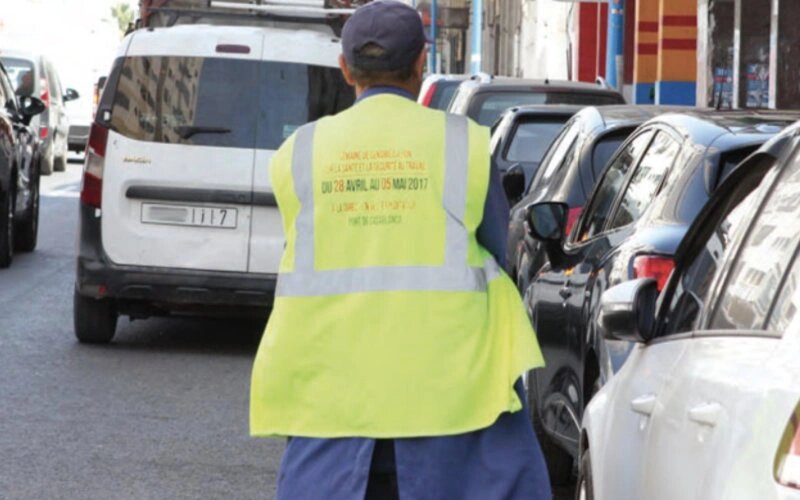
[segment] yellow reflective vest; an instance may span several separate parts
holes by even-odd
[[[522,409],[512,385],[524,371],[543,364],[539,347],[516,288],[474,236],[482,218],[489,180],[489,130],[463,117],[425,108],[397,95],[380,94],[361,101],[347,111],[302,127],[277,150],[270,164],[271,181],[281,214],[287,241],[280,267],[274,306],[252,372],[250,420],[251,434],[258,436],[361,437],[388,438],[458,434],[487,427],[502,413]]]

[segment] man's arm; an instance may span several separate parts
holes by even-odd
[[[501,176],[496,167],[492,166],[490,170],[490,178],[488,191],[484,208],[483,218],[477,230],[476,235],[478,242],[491,253],[501,267],[505,267],[507,240],[510,208],[502,185]]]

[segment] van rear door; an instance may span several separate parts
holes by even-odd
[[[102,197],[102,238],[104,250],[113,262],[126,265],[247,272],[253,200],[252,180],[257,132],[257,106],[263,34],[256,30],[229,30],[217,28],[201,33],[194,27],[176,27],[163,30],[141,31],[134,35],[122,64],[113,102],[105,162]]]
[[[257,149],[253,181],[254,191],[254,201],[249,271],[257,273],[277,274],[285,240],[280,215],[275,203],[268,167],[275,150],[301,125],[338,112],[352,105],[354,98],[353,89],[346,84],[337,65],[338,57],[341,51],[339,42],[321,33],[304,30],[293,31],[274,29],[265,34],[259,80],[261,84],[260,89]]]

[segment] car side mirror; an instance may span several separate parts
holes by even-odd
[[[502,181],[505,193],[510,204],[513,205],[523,196],[525,189],[525,174],[521,164],[515,163],[504,173]]]
[[[38,98],[31,96],[25,96],[20,98],[20,113],[25,124],[28,125],[33,117],[40,114],[46,110],[46,106],[43,101]]]
[[[646,343],[652,339],[655,328],[655,315],[658,292],[656,280],[651,278],[643,278],[624,282],[605,291],[601,297],[600,310],[598,321],[604,337],[610,340],[621,340],[642,343]]]
[[[551,202],[534,203],[526,208],[526,218],[527,226],[530,236],[542,242],[554,241],[560,243],[564,236],[564,232],[566,224],[568,209],[567,205],[563,203]]]
[[[80,94],[75,90],[71,88],[67,88],[63,97],[63,101],[66,102],[77,100],[80,96]]]

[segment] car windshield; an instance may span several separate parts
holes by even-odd
[[[0,59],[5,67],[12,85],[14,85],[16,94],[23,96],[29,96],[33,95],[35,82],[34,79],[34,66],[32,62],[24,59],[4,57]]]
[[[221,58],[158,56],[127,57],[122,65],[113,102],[111,125],[114,130],[132,139],[154,142],[244,148],[275,149],[301,125],[346,108],[353,103],[353,91],[344,81],[338,69],[294,63]]]
[[[540,162],[548,148],[569,117],[557,118],[550,117],[540,121],[523,121],[517,126],[505,155],[507,161],[527,163]]]
[[[619,97],[612,94],[596,94],[584,92],[545,92],[528,90],[530,91],[520,91],[488,92],[476,94],[474,104],[470,106],[469,116],[483,126],[491,126],[506,109],[515,106],[541,104],[566,104],[589,105],[601,105],[618,104],[622,102]]]

